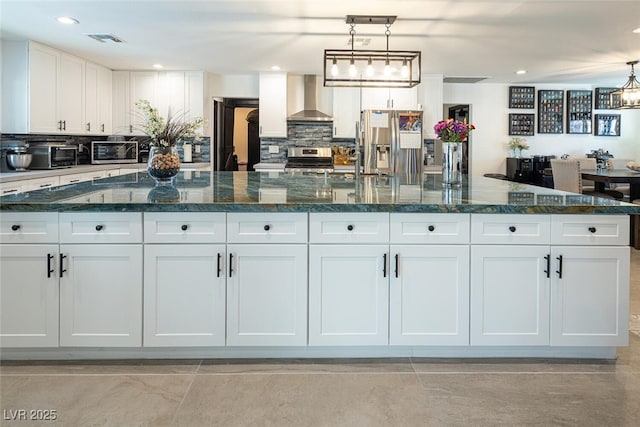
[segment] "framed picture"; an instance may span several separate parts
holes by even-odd
[[[535,87],[525,86],[509,86],[509,108],[518,109],[534,109],[535,91]]]
[[[509,136],[534,136],[535,114],[509,114]]]
[[[595,136],[620,136],[620,128],[621,114],[595,114]]]
[[[619,97],[613,101],[613,105],[611,102],[611,98],[610,96],[611,92],[616,91],[617,88],[608,87],[604,88],[595,88],[595,100],[594,98],[595,109],[611,109],[616,108],[620,106],[620,101]]]

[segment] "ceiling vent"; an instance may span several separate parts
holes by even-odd
[[[99,42],[104,43],[109,41],[111,42],[118,43],[122,43],[125,41],[112,34],[85,34],[89,37]]]
[[[476,83],[487,79],[489,77],[444,77],[443,82],[446,83]]]

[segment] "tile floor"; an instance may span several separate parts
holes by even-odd
[[[631,321],[630,346],[619,349],[618,361],[506,359],[497,360],[401,359],[316,360],[185,360],[88,362],[4,362],[0,368],[0,425],[123,426],[505,426],[640,426],[640,251],[632,250]],[[29,418],[48,414],[29,410],[55,410],[56,421],[36,421]],[[25,410],[26,420],[11,420],[22,415],[18,410]]]

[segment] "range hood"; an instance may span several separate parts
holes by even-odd
[[[317,77],[314,75],[304,75],[304,109],[288,117],[287,120],[292,121],[315,122],[322,122],[333,121],[332,116],[325,114],[317,109]]]

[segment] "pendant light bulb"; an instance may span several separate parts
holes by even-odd
[[[349,76],[354,77],[357,75],[357,69],[356,67],[353,59],[352,58],[350,63],[349,70]]]
[[[368,64],[366,70],[366,74],[368,77],[372,77],[374,74],[374,68],[372,64],[372,60],[370,57],[368,60]]]
[[[334,77],[338,75],[338,69],[337,62],[335,58],[333,58],[333,63],[331,69],[331,73]]]
[[[409,77],[409,69],[407,65],[407,59],[403,60],[403,64],[401,70],[401,75],[404,79],[405,78]]]

